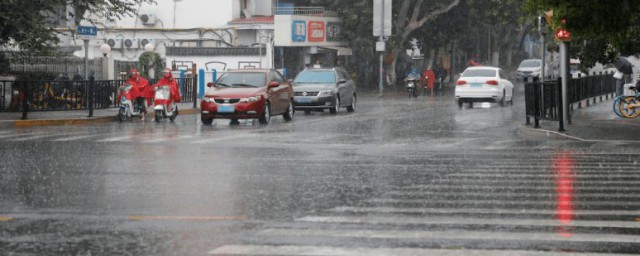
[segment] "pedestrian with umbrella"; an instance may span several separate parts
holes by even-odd
[[[631,78],[633,73],[633,66],[626,58],[622,57],[618,57],[613,63],[613,64],[617,70],[613,77],[616,79],[616,93],[618,97],[624,94],[624,83],[631,82]]]

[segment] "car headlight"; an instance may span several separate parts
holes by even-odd
[[[242,98],[240,100],[241,103],[249,103],[259,101],[261,98],[261,96],[256,96],[252,97]]]
[[[206,97],[205,96],[204,101],[208,103],[214,102],[214,99],[210,97]]]
[[[329,90],[325,91],[320,91],[318,95],[318,96],[322,97],[323,96],[331,96],[333,95],[333,91],[332,90]]]

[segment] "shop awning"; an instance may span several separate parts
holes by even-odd
[[[352,49],[343,47],[331,46],[321,46],[318,48],[333,50],[337,51],[337,55],[340,56],[351,56],[352,54]]]

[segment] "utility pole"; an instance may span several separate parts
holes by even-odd
[[[391,18],[392,0],[374,0],[373,34],[373,35],[378,37],[378,41],[376,43],[376,51],[380,53],[379,60],[379,97],[383,96],[384,86],[383,87],[384,75],[384,54],[386,46],[385,38],[391,35]]]

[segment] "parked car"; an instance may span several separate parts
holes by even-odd
[[[294,115],[293,100],[293,90],[290,84],[283,77],[279,72],[273,69],[246,69],[242,70],[232,70],[225,73],[214,83],[209,83],[203,99],[201,103],[201,120],[203,124],[211,124],[214,119],[231,119],[231,124],[237,124],[239,119],[257,119],[262,124],[268,124],[272,116],[278,115],[282,115],[285,121],[291,121]]]
[[[542,70],[542,61],[539,59],[526,59],[521,62],[516,72],[516,78],[520,80],[531,78],[540,78]],[[548,71],[548,65],[544,65],[545,74],[549,74]]]
[[[511,81],[509,81],[505,72],[501,69],[496,67],[481,66],[479,67],[470,67],[466,69],[456,83],[455,92],[455,99],[460,107],[462,107],[463,103],[468,103],[472,107],[474,102],[497,102],[504,107],[506,100],[513,104],[514,87]]]
[[[348,112],[353,112],[356,107],[357,96],[355,83],[344,69],[340,68],[308,68],[299,73],[293,81],[294,99],[294,108],[297,110],[304,110],[306,114],[313,110],[320,110],[329,109],[332,114],[338,113],[340,108],[346,108]]]

